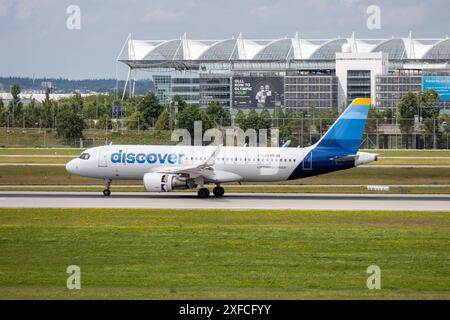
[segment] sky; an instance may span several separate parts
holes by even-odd
[[[374,38],[407,37],[410,31],[416,38],[443,38],[450,33],[449,15],[450,9],[450,0],[372,0],[176,0],[0,0],[0,76],[57,77],[75,79],[98,78],[115,78],[117,57],[127,36],[131,33],[133,39],[156,40],[180,38],[185,31],[189,39],[223,39],[235,37],[240,33],[246,38],[261,39],[292,37],[297,31],[302,38],[319,38],[350,37],[353,31],[359,38]],[[368,8],[375,4],[380,10],[380,29],[367,28]],[[80,9],[79,29],[72,10],[73,4]],[[119,75],[123,74],[125,68],[119,65]]]

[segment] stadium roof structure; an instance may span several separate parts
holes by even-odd
[[[131,34],[127,39],[117,60],[126,64],[132,69],[149,68],[167,68],[184,69],[194,68],[202,63],[225,62],[240,62],[244,61],[257,62],[320,61],[334,61],[337,52],[341,52],[344,45],[351,48],[352,52],[366,53],[371,52],[384,52],[388,54],[389,60],[401,61],[410,60],[428,60],[444,62],[450,62],[450,41],[449,37],[438,39],[416,39],[411,36],[404,38],[378,39],[356,39],[353,34],[351,38],[317,39],[302,39],[296,34],[293,38],[270,39],[244,39],[241,34],[236,38],[220,40],[195,40],[189,39],[184,35],[178,39],[166,40],[137,40],[131,39]]]

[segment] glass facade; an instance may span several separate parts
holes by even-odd
[[[207,106],[211,102],[215,101],[226,107],[230,107],[231,101],[231,77],[226,75],[200,74],[200,102],[199,100],[201,106]]]
[[[127,56],[119,60],[134,70],[145,69],[164,70],[165,74],[154,76],[157,96],[163,104],[168,104],[174,95],[179,95],[186,101],[204,106],[213,100],[230,107],[233,100],[233,77],[279,77],[284,79],[282,106],[290,108],[329,108],[336,107],[340,104],[358,97],[371,97],[376,107],[383,108],[392,108],[397,106],[402,96],[407,92],[420,92],[428,69],[445,69],[447,73],[438,76],[447,76],[450,64],[450,38],[432,39],[401,38],[379,39],[334,38],[330,39],[304,39],[300,37],[272,39],[245,39],[241,36],[237,38],[217,40],[197,40],[184,38],[169,40],[130,40],[129,49],[137,41],[138,49],[145,53],[137,58],[129,52]],[[357,62],[364,54],[384,52],[387,61],[376,69]],[[341,52],[346,48],[350,48],[355,55],[336,77],[336,54]],[[175,73],[184,74],[191,72],[192,76],[179,76]],[[449,102],[445,99],[440,105],[447,106]]]
[[[154,83],[157,97],[158,97],[160,103],[165,105],[166,104],[170,103],[171,99],[171,76],[169,75],[154,75],[153,78]]]
[[[357,98],[371,98],[371,70],[348,70],[347,75],[347,101],[351,101]]]
[[[186,103],[191,104],[199,104],[200,97],[199,90],[199,78],[193,77],[172,77],[171,87],[172,97],[176,95],[180,96]]]
[[[301,76],[285,76],[285,106],[289,108],[328,108],[337,107],[337,98],[338,92],[337,77],[334,75],[305,75]]]
[[[388,75],[380,75],[376,77],[376,107],[381,109],[390,108],[396,108],[404,94],[408,92],[419,93],[422,89],[422,76],[419,70],[404,70],[393,72]]]
[[[185,101],[190,104],[198,104],[200,96],[199,91],[199,82],[200,82],[198,77],[194,77],[163,75],[154,75],[153,78],[156,90],[156,94],[161,104],[166,105],[171,103],[173,96],[178,95]]]

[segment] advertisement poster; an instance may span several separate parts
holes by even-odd
[[[423,91],[428,91],[426,90],[433,89],[438,94],[441,101],[450,101],[450,76],[424,76],[423,79]]]
[[[238,108],[274,108],[282,105],[284,96],[284,82],[282,77],[235,77],[233,80],[233,87],[232,91],[233,95],[233,107]]]

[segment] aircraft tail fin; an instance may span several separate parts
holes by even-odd
[[[316,147],[323,148],[344,149],[348,151],[348,154],[356,154],[358,151],[361,143],[363,132],[365,127],[369,109],[372,101],[368,98],[357,98],[351,103],[316,145]]]

